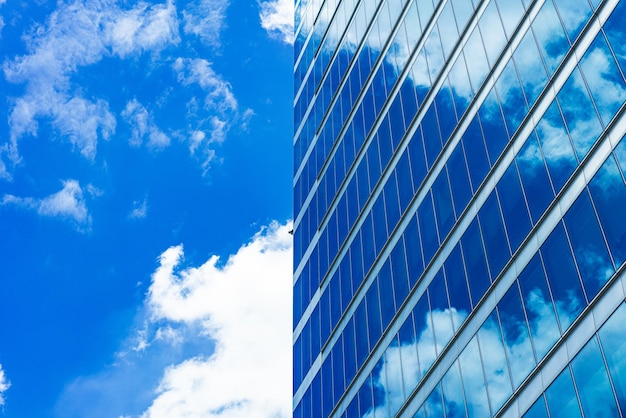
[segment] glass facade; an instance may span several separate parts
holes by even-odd
[[[348,417],[626,416],[626,190],[626,4],[626,0],[297,0],[295,13],[294,114],[294,254],[293,408],[295,418]]]

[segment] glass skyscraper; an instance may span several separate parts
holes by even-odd
[[[626,121],[626,0],[297,0],[295,21],[294,330],[293,417],[525,417],[626,416]]]

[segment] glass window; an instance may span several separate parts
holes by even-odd
[[[449,177],[455,211],[457,219],[458,219],[472,196],[467,167],[465,161],[465,157],[462,144],[458,144],[450,156],[446,165],[450,175]]]
[[[508,238],[513,252],[519,247],[531,228],[531,222],[521,186],[516,164],[513,161],[497,185],[497,192],[501,206],[505,225]]]
[[[495,90],[499,98],[502,109],[505,122],[509,137],[515,132],[528,112],[528,108],[526,103],[517,73],[514,61],[510,60],[505,68],[497,80]]]
[[[532,28],[537,39],[544,61],[548,68],[548,71],[551,76],[557,68],[563,57],[569,48],[569,43],[552,2],[547,0],[532,24]]]
[[[602,327],[598,333],[606,360],[613,385],[622,414],[626,412],[626,356],[623,355],[626,351],[626,338],[624,338],[624,325],[626,322],[626,304],[622,303]]]
[[[399,345],[397,337],[396,336],[383,355],[385,365],[387,380],[385,385],[386,389],[386,396],[391,416],[394,416],[400,407],[404,402],[406,398],[403,385],[403,364],[401,358],[401,349]]]
[[[354,314],[355,330],[358,337],[356,340],[356,350],[357,368],[360,368],[369,354],[367,318],[365,299],[363,299],[357,307]]]
[[[626,99],[626,86],[623,78],[614,59],[613,55],[609,49],[604,37],[601,33],[596,38],[583,57],[580,64],[583,73],[586,77],[586,82],[600,114],[603,122],[606,126]]]
[[[351,318],[347,323],[343,332],[344,356],[345,378],[346,384],[350,383],[356,373],[357,369],[355,345],[355,335],[354,318]]]
[[[455,221],[455,219],[449,185],[447,171],[445,167],[443,169],[435,180],[432,189],[433,199],[438,229],[440,233],[441,239],[446,236],[451,229]]]
[[[469,174],[474,192],[475,192],[484,179],[489,169],[489,162],[488,162],[486,150],[478,117],[476,116],[469,125],[462,139],[463,147],[465,151],[467,160],[467,165],[469,170]]]
[[[433,363],[436,357],[435,342],[433,332],[433,328],[430,315],[430,308],[426,294],[420,298],[413,310],[413,315],[416,329],[418,357],[419,357],[421,369],[421,375],[423,376]]]
[[[512,392],[511,382],[499,324],[497,319],[497,315],[494,311],[481,327],[477,334],[482,356],[482,363],[484,368],[488,394],[492,411],[497,411],[511,394]]]
[[[425,113],[421,123],[421,126],[423,130],[424,141],[428,166],[431,169],[442,148],[442,144],[441,133],[439,128],[434,104],[432,104]]]
[[[362,416],[366,416],[372,412],[374,406],[374,402],[372,388],[371,376],[367,376],[365,383],[361,387],[358,392],[359,398],[359,408],[361,412]]]
[[[592,10],[587,0],[554,0],[563,24],[565,27],[570,40],[572,43],[578,37],[584,25],[588,20],[592,12]]]
[[[569,367],[567,367],[548,388],[546,392],[546,398],[550,415],[551,418],[567,418],[582,417],[577,398],[573,384]]]
[[[393,283],[391,273],[390,261],[388,260],[383,264],[376,280],[378,283],[380,294],[380,303],[382,318],[382,326],[384,330],[390,322],[396,312],[394,304]]]
[[[559,191],[573,172],[577,165],[577,160],[561,115],[557,102],[553,102],[537,126],[537,134],[550,176],[552,180],[555,190]]]
[[[459,362],[468,415],[468,417],[477,418],[491,416],[487,395],[483,369],[480,359],[480,354],[478,346],[477,338],[475,335],[459,356]]]
[[[578,391],[584,415],[590,417],[610,417],[619,415],[605,366],[596,337],[593,337],[571,363],[572,370]]]
[[[525,308],[529,323],[532,341],[538,361],[542,359],[547,352],[554,344],[560,335],[556,317],[553,305],[548,288],[540,256],[536,254],[522,271],[518,279]]]
[[[475,27],[464,48],[464,53],[470,58],[466,62],[468,66],[469,77],[473,87],[474,91],[477,91],[482,83],[489,69],[489,65],[480,33],[479,28]]]
[[[406,260],[404,248],[403,238],[401,237],[392,251],[390,256],[395,298],[396,298],[396,306],[399,308],[407,297],[409,290],[409,285],[407,273]]]
[[[543,394],[533,405],[523,416],[525,418],[548,418],[545,401]]]
[[[619,174],[619,170],[613,158],[610,156],[589,184],[589,188],[594,203],[598,213],[598,216],[614,260],[616,266],[620,266],[626,258],[626,217],[623,216],[626,206],[626,185]]]
[[[529,106],[533,104],[543,89],[547,82],[547,74],[539,53],[533,32],[528,30],[513,54],[513,59],[516,65],[527,102]]]
[[[439,270],[433,279],[428,289],[428,294],[430,301],[431,315],[435,337],[436,350],[439,355],[450,340],[454,333],[452,325],[447,292],[443,270]]]
[[[422,257],[420,239],[417,221],[415,215],[410,221],[403,234],[406,247],[407,263],[409,283],[410,288],[414,288],[413,287],[421,275],[424,269],[424,263]]]
[[[444,266],[446,281],[448,285],[451,311],[452,314],[453,324],[457,331],[471,310],[471,304],[469,298],[468,287],[465,274],[460,246],[458,243],[452,251],[446,260]]]
[[[439,418],[444,416],[442,401],[441,389],[441,385],[439,383],[433,390],[427,399],[424,405],[425,414],[427,418]]]
[[[503,48],[506,43],[506,38],[499,15],[496,2],[492,1],[484,11],[479,21],[479,25],[488,59],[491,67],[494,65]]]
[[[622,74],[626,69],[626,32],[623,23],[626,18],[626,4],[622,2],[619,2],[604,26],[605,33],[622,69]]]
[[[422,241],[422,246],[425,264],[428,264],[437,250],[439,245],[433,209],[432,194],[428,193],[418,209],[417,213]]]
[[[461,246],[465,263],[468,282],[470,285],[470,295],[474,306],[478,303],[489,286],[490,282],[483,247],[482,237],[481,237],[477,219],[474,219],[461,239]]]
[[[526,196],[533,197],[527,200],[533,223],[537,222],[545,210],[554,198],[554,194],[538,144],[535,136],[532,133],[516,157],[516,161],[524,190]]]
[[[581,74],[577,67],[571,75],[557,96],[558,101],[560,105],[577,154],[579,159],[582,160],[598,137],[602,130],[602,127],[598,118]]]
[[[582,291],[579,277],[573,259],[571,250],[562,223],[559,223],[541,247],[541,252],[549,284],[552,291],[557,312],[562,331],[565,331],[582,310],[586,303]]]
[[[380,300],[377,281],[374,281],[366,293],[367,319],[368,328],[369,346],[373,348],[381,335],[382,331],[380,304]]]
[[[596,295],[599,290],[615,272],[594,211],[587,190],[584,190],[574,203],[564,218],[579,269],[589,301]]]
[[[457,362],[454,362],[441,381],[441,386],[443,397],[443,402],[446,418],[459,418],[466,417],[464,397],[462,386],[461,378]]]
[[[416,190],[421,185],[426,173],[426,166],[423,141],[421,128],[419,125],[416,131],[409,143],[407,148],[409,155],[413,184]]]
[[[414,329],[413,316],[411,313],[401,328],[398,334],[400,342],[401,356],[403,368],[402,369],[403,384],[405,389],[405,393],[410,393],[419,381],[421,375],[417,351],[417,342]]]
[[[484,242],[491,275],[491,280],[494,281],[501,270],[510,257],[510,252],[506,236],[496,193],[492,192],[483,205],[478,214]]]
[[[510,368],[513,385],[516,389],[528,375],[535,365],[535,361],[530,338],[529,330],[523,308],[517,283],[516,281],[502,298],[498,305],[498,311],[505,343],[505,348]]]

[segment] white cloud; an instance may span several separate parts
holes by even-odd
[[[153,119],[146,108],[135,99],[127,102],[125,109],[121,114],[132,127],[132,135],[129,141],[132,146],[140,146],[147,137],[147,146],[152,149],[162,149],[168,146],[170,142],[170,138],[155,124]]]
[[[270,35],[279,37],[284,42],[288,44],[293,44],[294,40],[294,2],[290,0],[272,0],[260,3],[260,17],[262,26]]]
[[[79,226],[89,226],[91,222],[91,218],[88,212],[82,190],[78,181],[71,179],[63,182],[63,188],[59,191],[43,198],[23,197],[17,197],[6,193],[0,203],[2,205],[14,205],[34,210],[42,216],[62,218],[72,220]]]
[[[133,8],[128,10],[122,9],[111,0],[85,2],[59,3],[59,7],[49,17],[44,25],[36,26],[24,39],[30,53],[3,63],[4,76],[10,83],[24,83],[27,89],[23,96],[13,99],[9,117],[10,145],[5,153],[15,163],[19,161],[18,140],[25,135],[37,136],[39,119],[48,119],[61,136],[87,158],[93,159],[96,154],[98,139],[108,139],[116,127],[116,120],[105,100],[88,98],[72,84],[71,76],[81,68],[98,63],[102,58],[112,55],[123,57],[148,51],[158,51],[179,41],[176,10],[172,0],[163,4],[149,5],[141,1]],[[154,141],[163,140],[162,136]]]
[[[0,406],[4,405],[5,401],[4,395],[6,391],[10,388],[11,384],[10,383],[7,379],[4,371],[1,364],[0,365]]]
[[[132,219],[144,219],[147,215],[148,208],[147,197],[143,198],[145,199],[134,201],[133,204],[133,208],[129,214],[128,217]]]
[[[254,236],[251,242],[245,245],[229,258],[224,266],[218,266],[218,257],[214,256],[198,268],[191,267],[178,271],[183,255],[183,246],[171,247],[160,256],[160,265],[153,275],[147,302],[153,321],[168,321],[189,324],[199,324],[205,334],[216,342],[215,352],[208,357],[198,356],[168,368],[157,390],[158,396],[144,414],[145,417],[193,416],[220,417],[248,417],[289,416],[291,411],[291,246],[290,225],[279,225],[275,223]]]
[[[192,34],[198,36],[205,44],[216,47],[220,45],[220,34],[225,22],[225,13],[229,3],[227,0],[196,0],[187,6],[185,10],[182,12],[184,20],[184,30],[186,34]]]

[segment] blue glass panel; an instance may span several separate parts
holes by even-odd
[[[366,295],[367,317],[369,346],[373,348],[377,342],[382,332],[381,316],[380,309],[380,300],[377,282],[376,280],[370,287]]]
[[[329,289],[327,288],[322,294],[320,298],[319,304],[320,314],[320,326],[321,340],[322,346],[326,341],[331,332],[330,318],[330,306]]]
[[[592,10],[587,0],[554,0],[563,24],[565,27],[570,40],[572,42],[577,38],[584,25],[590,17]]]
[[[521,273],[518,279],[529,323],[532,340],[537,360],[541,360],[543,357],[556,341],[560,335],[555,312],[547,285],[544,271],[540,256],[537,253],[531,260]]]
[[[395,174],[392,173],[384,187],[384,197],[386,210],[387,220],[387,229],[390,235],[395,227],[400,217],[400,208],[398,196],[398,191]]]
[[[409,394],[416,385],[420,377],[420,370],[418,358],[416,339],[414,329],[413,317],[411,313],[399,331],[399,336],[401,351],[401,355],[403,367],[402,372],[404,392]]]
[[[374,141],[368,148],[366,155],[367,157],[369,172],[369,182],[372,187],[377,183],[381,173],[381,168],[380,161],[378,153],[378,148]]]
[[[352,284],[351,282],[352,274],[350,266],[350,257],[346,256],[342,260],[339,267],[339,281],[340,285],[341,303],[340,305],[342,313],[346,309],[352,298]]]
[[[430,313],[430,309],[427,296],[423,295],[419,300],[413,310],[413,315],[415,323],[415,327],[418,344],[417,345],[418,355],[421,368],[421,375],[423,376],[433,363],[436,355],[433,330]]]
[[[452,324],[447,291],[443,270],[439,270],[433,279],[428,289],[428,293],[430,301],[431,315],[436,345],[435,345],[437,353],[440,353],[450,340],[454,332]]]
[[[436,217],[439,234],[442,240],[448,233],[452,227],[455,221],[455,217],[453,209],[449,183],[446,169],[445,166],[436,179],[432,187],[432,191]]]
[[[389,416],[388,407],[386,400],[386,379],[385,360],[383,355],[379,360],[374,367],[372,373],[371,372],[372,379],[373,399],[375,408],[375,416],[381,415],[382,416]]]
[[[527,376],[536,364],[530,338],[529,329],[526,320],[517,283],[514,283],[507,293],[503,296],[498,305],[498,311],[504,339],[505,343],[505,349],[509,363],[513,385],[514,387],[518,387]]]
[[[343,307],[347,306],[346,301],[349,301],[362,282],[364,277],[363,264],[362,266],[363,256],[361,245],[361,234],[359,233],[354,238],[349,250],[349,257],[351,261],[351,273],[345,282],[343,282],[344,278],[342,275],[342,299],[344,303]],[[348,254],[343,257],[348,258]],[[345,286],[346,291],[343,290]]]
[[[483,247],[482,239],[480,233],[477,219],[474,219],[466,231],[461,240],[461,246],[464,257],[468,282],[470,285],[470,294],[474,307],[482,297],[490,283]]]
[[[438,384],[428,397],[424,404],[425,414],[427,418],[439,418],[444,416],[443,407],[443,401],[441,393],[441,386],[442,385]]]
[[[537,133],[541,147],[555,190],[559,191],[577,166],[577,160],[560,112],[556,101],[553,102],[542,118],[537,127]]]
[[[601,168],[589,184],[589,188],[606,238],[616,266],[620,266],[626,258],[626,219],[623,215],[626,211],[626,186],[620,175],[614,159],[610,157]]]
[[[332,367],[332,357],[330,353],[323,363],[321,369],[322,402],[322,412],[323,416],[329,416],[330,412],[331,412],[334,405],[333,400],[333,391],[332,386],[333,382]]]
[[[356,351],[357,367],[361,366],[369,354],[368,333],[365,299],[363,299],[356,308],[354,315],[356,338]]]
[[[453,325],[457,331],[471,310],[471,306],[465,273],[460,246],[457,244],[452,251],[446,260],[444,266],[446,281],[448,286]]]
[[[458,219],[472,196],[467,167],[465,161],[465,157],[462,145],[458,144],[448,159],[447,166],[450,175],[449,177],[456,216]]]
[[[541,247],[541,252],[543,259],[547,277],[550,285],[562,331],[565,331],[582,310],[586,303],[582,290],[579,277],[574,263],[571,250],[562,224],[560,222]]]
[[[383,356],[385,363],[386,377],[387,379],[385,383],[387,404],[388,404],[390,416],[394,416],[406,399],[405,391],[404,391],[402,374],[404,370],[401,355],[401,348],[400,348],[397,336],[395,336],[390,345],[386,350]]]
[[[386,224],[385,199],[384,194],[380,194],[374,204],[372,209],[373,219],[375,219],[374,226],[374,234],[376,253],[379,254],[387,241],[388,235]]]
[[[418,216],[420,233],[425,264],[428,264],[439,247],[439,243],[434,216],[432,196],[429,192],[425,197],[418,209],[417,216]]]
[[[372,411],[374,404],[372,389],[372,384],[370,375],[368,376],[365,382],[358,392],[359,398],[359,406],[360,412],[362,416],[366,416]]]
[[[359,164],[357,168],[356,174],[358,185],[358,197],[359,207],[363,208],[371,193],[371,189],[369,183],[367,160],[366,158],[363,158]]]
[[[533,405],[523,416],[523,418],[548,418],[545,401],[543,394]]]
[[[455,362],[448,371],[441,381],[441,385],[443,397],[443,403],[446,417],[453,418],[461,418],[466,416],[464,398],[462,390],[462,384],[457,362]]]
[[[604,25],[604,29],[610,44],[617,58],[623,74],[626,70],[626,32],[623,23],[626,19],[626,4],[622,2],[619,2],[608,20]]]
[[[467,160],[467,165],[469,169],[469,174],[474,192],[475,192],[484,179],[489,169],[489,162],[488,162],[486,150],[478,117],[475,117],[468,127],[463,137],[462,141]]]
[[[294,381],[293,389],[294,395],[302,381],[303,377],[303,368],[304,368],[302,356],[302,337],[300,336],[296,341],[293,346],[293,365],[294,363],[293,372],[293,383]]]
[[[489,95],[479,110],[479,116],[491,165],[493,166],[504,148],[508,142],[508,134],[505,127],[501,111],[495,89],[492,89]]]
[[[412,175],[410,171],[410,164],[408,152],[404,152],[398,161],[395,170],[395,174],[397,179],[400,203],[400,212],[404,213],[414,195],[414,190],[412,182]]]
[[[531,222],[521,186],[516,164],[513,162],[500,180],[497,186],[497,190],[508,238],[513,252],[515,252],[531,229]]]
[[[511,394],[512,389],[501,332],[496,313],[494,311],[480,329],[477,334],[482,356],[482,363],[484,368],[491,409],[493,411],[497,411]]]
[[[546,392],[546,398],[550,415],[551,418],[567,418],[582,417],[573,384],[569,367],[567,367],[551,385]]]
[[[569,47],[569,43],[553,4],[551,1],[547,1],[543,6],[533,22],[532,26],[535,30],[534,32],[545,63],[547,65],[549,74],[552,75],[558,66]]]
[[[478,418],[491,416],[484,377],[484,373],[480,359],[480,351],[478,347],[477,337],[475,335],[459,356],[459,361],[467,409],[468,417],[474,418]]]
[[[593,337],[571,363],[572,369],[584,415],[590,417],[614,417],[619,415],[617,407],[597,339]]]
[[[421,126],[419,126],[408,144],[408,150],[411,167],[412,177],[414,188],[417,190],[424,178],[426,173],[426,165],[423,142]]]
[[[506,237],[498,200],[495,192],[492,192],[485,202],[480,210],[478,215],[483,236],[492,281],[494,281],[501,270],[510,257],[510,252]]]
[[[312,413],[311,417],[316,417],[321,416],[322,412],[322,400],[321,395],[322,397],[321,378],[321,372],[318,371],[313,380],[311,384],[311,392],[312,410],[311,408]]]
[[[424,270],[424,263],[422,257],[420,238],[418,229],[417,218],[414,216],[407,225],[403,235],[406,247],[407,263],[409,283],[410,289],[414,286]]]
[[[393,146],[393,150],[397,149],[398,145],[400,142],[406,130],[403,116],[402,101],[401,94],[398,94],[395,98],[390,107],[388,113],[390,120],[391,134],[391,138]]]
[[[402,236],[392,251],[390,256],[396,304],[397,309],[401,306],[408,294],[409,290],[409,286],[406,263],[406,259],[404,247],[403,239]]]
[[[594,100],[604,124],[606,126],[626,99],[626,85],[612,54],[608,47],[604,37],[600,34],[596,38],[583,57],[580,66],[587,82],[588,87]]]
[[[532,31],[527,31],[522,40],[516,49],[513,58],[518,70],[518,74],[522,84],[527,103],[531,106],[538,97],[540,93],[543,89],[547,82],[547,74],[539,53],[535,39]]]
[[[537,222],[545,210],[554,198],[554,194],[538,144],[535,136],[531,134],[525,144],[517,155],[516,160],[518,167],[524,190],[526,196],[532,197],[527,200],[533,223]]]
[[[598,333],[606,360],[608,366],[609,372],[622,414],[626,413],[626,356],[623,355],[626,351],[626,339],[624,335],[624,325],[626,322],[626,304],[622,303],[602,327]]]
[[[442,148],[441,133],[437,121],[435,106],[431,104],[431,106],[424,115],[421,124],[423,131],[424,142],[428,167],[433,167],[434,162]]]
[[[385,329],[395,314],[395,310],[393,288],[393,283],[391,275],[391,268],[389,258],[383,265],[376,280],[378,283],[380,294],[380,305],[382,317],[382,327]]]
[[[510,60],[500,76],[496,84],[496,88],[500,101],[509,137],[516,131],[524,117],[526,116],[528,109],[523,93],[513,60]],[[519,2],[512,1],[507,3],[515,4]]]
[[[584,81],[578,68],[576,68],[571,75],[557,96],[560,105],[576,151],[579,159],[583,158],[601,133],[602,127],[595,111]]]
[[[310,349],[313,361],[317,356],[320,351],[321,346],[320,329],[320,319],[319,304],[317,304],[311,315],[310,319],[311,337],[311,349]]]
[[[342,395],[345,388],[344,376],[343,359],[343,337],[344,336],[340,335],[336,342],[331,351],[332,362],[333,378],[333,390],[334,402],[340,399]]]
[[[613,275],[614,271],[612,263],[587,191],[585,189],[572,206],[564,218],[571,243],[588,299],[592,299],[608,279]]]
[[[328,289],[330,296],[331,327],[333,329],[338,322],[342,313],[341,306],[341,302],[340,283],[338,269],[329,281]]]
[[[447,83],[445,83],[435,97],[435,102],[438,122],[442,143],[445,144],[450,136],[454,128],[457,124],[458,119],[455,110],[450,89]]]
[[[382,168],[386,167],[390,159],[394,149],[393,145],[391,141],[391,135],[389,119],[389,113],[387,113],[383,119],[378,129],[376,138],[379,146],[380,157]],[[374,146],[373,142],[371,146]]]
[[[356,345],[355,338],[354,318],[351,318],[346,325],[343,333],[344,355],[345,379],[347,385],[353,378],[357,370],[356,353],[355,349]]]
[[[363,250],[363,260],[364,272],[367,272],[372,264],[376,254],[374,246],[373,225],[373,216],[371,211],[366,218],[361,226],[360,233],[361,231]]]

